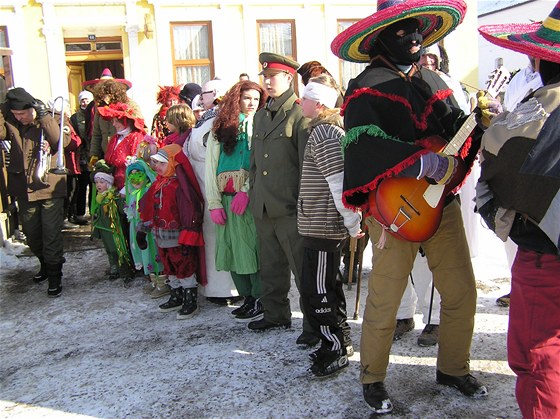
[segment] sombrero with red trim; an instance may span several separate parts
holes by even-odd
[[[102,81],[111,79],[123,84],[127,87],[127,90],[132,87],[132,83],[125,79],[115,79],[112,74],[109,68],[105,68],[102,73],[101,77],[97,79],[91,80],[86,81],[82,83],[82,87],[87,90],[91,90],[95,85]]]
[[[136,109],[128,104],[124,103],[116,103],[106,106],[97,108],[100,115],[105,119],[110,119],[114,118],[121,119],[125,118],[131,120],[136,128],[140,131],[145,131],[145,123],[144,119],[140,116]]]
[[[429,46],[439,41],[456,28],[462,21],[466,12],[466,3],[462,0],[378,0],[377,11],[372,15],[357,22],[336,36],[331,45],[332,52],[341,59],[354,62],[369,62],[370,58],[368,53],[375,40],[381,31],[395,22],[409,18],[416,18],[420,24],[419,31],[424,39],[422,46]]]
[[[554,8],[548,17],[542,22],[522,24],[508,24],[486,25],[479,27],[479,32],[485,39],[494,44],[514,51],[545,60],[553,62],[560,63],[560,0]]]

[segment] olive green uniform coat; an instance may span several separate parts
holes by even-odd
[[[303,117],[301,106],[296,102],[297,97],[291,88],[277,98],[268,102],[266,106],[257,112],[254,118],[253,139],[251,154],[250,183],[250,205],[254,216],[260,243],[260,257],[262,288],[261,301],[265,310],[265,319],[272,322],[286,324],[291,321],[290,303],[288,297],[290,286],[290,270],[294,273],[296,284],[299,288],[303,259],[303,247],[302,238],[297,231],[297,204],[300,175],[304,151],[308,136],[307,129],[308,119]],[[304,331],[312,331],[304,318]]]

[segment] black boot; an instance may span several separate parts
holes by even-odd
[[[53,298],[61,296],[62,288],[61,282],[62,274],[62,262],[57,264],[46,264],[46,270],[48,281],[48,291],[47,296]]]
[[[165,303],[161,304],[159,307],[160,312],[168,312],[173,311],[180,310],[183,302],[183,290],[180,286],[179,288],[171,288],[170,292],[170,296],[169,300]]]
[[[177,314],[177,319],[189,319],[193,317],[198,311],[197,298],[197,286],[192,288],[183,288],[183,304],[181,308]]]
[[[39,283],[47,279],[47,270],[46,265],[43,259],[42,258],[38,258],[40,262],[40,269],[32,278],[35,283]]]

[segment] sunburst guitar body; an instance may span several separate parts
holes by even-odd
[[[434,185],[423,179],[404,177],[393,177],[382,180],[377,187],[369,195],[369,209],[372,216],[385,227],[388,232],[400,239],[413,242],[422,242],[427,240],[435,234],[441,222],[446,197],[463,182],[468,170],[462,160],[458,158],[458,165],[450,181],[444,185]],[[471,113],[453,138],[449,143],[439,137],[432,137],[428,139],[429,149],[434,152],[450,155],[456,155],[476,126],[475,114]],[[495,97],[509,78],[509,72],[501,66],[492,76],[488,83],[486,95]]]

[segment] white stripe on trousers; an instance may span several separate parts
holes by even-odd
[[[316,276],[317,292],[319,295],[323,294],[326,296],[327,291],[326,288],[326,279],[327,261],[327,257],[328,253],[324,251],[318,251],[317,269]],[[340,350],[342,347],[340,340],[335,335],[331,333],[329,326],[321,325],[320,330],[321,334],[329,341],[332,342],[332,351]]]

